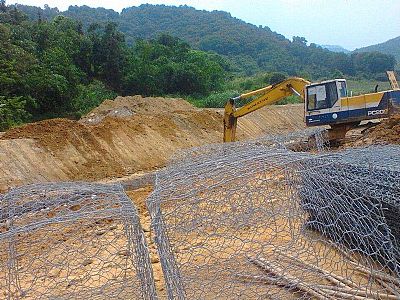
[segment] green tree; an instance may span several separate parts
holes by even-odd
[[[78,85],[78,91],[77,96],[72,100],[73,111],[80,116],[87,114],[91,110],[99,105],[106,99],[114,99],[117,95],[115,92],[108,90],[102,82],[95,80],[93,82],[87,85]]]
[[[6,1],[4,0],[0,0],[0,12],[2,13],[6,13],[7,11]]]
[[[361,53],[356,53],[352,55],[352,57],[356,71],[360,72],[369,73],[379,73],[384,72],[387,70],[393,70],[396,63],[394,56],[385,54],[378,52],[363,52]]]
[[[285,73],[276,72],[272,74],[270,78],[270,84],[275,84],[281,82],[287,78],[287,75],[283,74]]]
[[[21,124],[29,120],[30,116],[26,109],[26,101],[21,98],[23,97],[13,97],[7,98],[4,96],[0,96],[0,131],[3,131],[13,126]]]

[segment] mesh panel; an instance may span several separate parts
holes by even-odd
[[[1,231],[0,236],[0,252],[1,262],[8,275],[0,275],[1,280],[0,284],[1,290],[6,299],[129,299],[155,299],[155,290],[148,253],[136,210],[123,191],[122,186],[79,183],[59,183],[34,185],[16,189],[5,195],[1,203],[0,216]]]
[[[194,149],[178,154],[170,165],[157,176],[155,189],[148,201],[160,257],[170,299],[398,299],[400,286],[399,269],[399,224],[400,215],[399,192],[400,186],[398,164],[400,148],[387,146],[354,149],[329,153],[324,151],[323,139],[314,141],[310,152],[301,152],[310,147],[309,138],[298,133],[288,139],[271,137],[258,141],[225,145],[215,145]],[[308,142],[299,148],[299,140]]]

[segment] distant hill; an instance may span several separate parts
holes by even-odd
[[[400,36],[395,38],[394,38],[382,43],[361,48],[355,50],[354,52],[367,52],[376,51],[387,54],[393,55],[396,59],[399,64],[400,62]]]
[[[337,45],[319,45],[323,48],[333,52],[344,53],[348,54],[348,53],[352,52],[346,49],[341,46]]]
[[[275,71],[284,72],[290,75],[319,78],[325,77],[330,78],[334,73],[337,77],[341,74],[353,75],[357,71],[351,56],[341,52],[332,52],[313,43],[307,46],[307,40],[302,37],[295,37],[291,40],[265,26],[256,26],[231,16],[228,12],[197,10],[186,5],[177,7],[171,6],[146,4],[136,7],[130,7],[123,10],[120,14],[112,10],[101,8],[91,8],[87,6],[70,6],[68,10],[63,12],[47,7],[40,13],[40,9],[19,5],[18,8],[26,12],[31,19],[37,19],[39,14],[50,19],[60,14],[69,17],[79,20],[85,29],[94,22],[102,23],[110,21],[117,23],[119,30],[123,32],[128,43],[133,45],[139,39],[149,39],[157,37],[160,33],[168,33],[184,40],[192,46],[201,50],[214,52],[226,57],[232,70],[246,75],[250,75],[263,71]]]

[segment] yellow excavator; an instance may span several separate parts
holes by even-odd
[[[225,104],[224,123],[224,131],[223,142],[233,142],[235,139],[238,118],[242,117],[265,106],[274,104],[286,97],[292,95],[299,95],[304,101],[305,120],[306,126],[316,126],[329,125],[328,134],[328,139],[331,141],[343,139],[348,131],[358,126],[361,121],[386,118],[396,113],[400,113],[400,90],[393,71],[388,71],[387,73],[392,89],[387,91],[377,92],[373,93],[350,97],[348,96],[346,79],[340,79],[329,80],[316,83],[312,83],[304,79],[295,77],[289,78],[279,83],[232,98]],[[235,108],[235,101],[252,98],[257,97],[240,108]]]

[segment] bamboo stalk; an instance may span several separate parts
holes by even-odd
[[[318,286],[320,289],[325,290],[330,290],[334,291],[341,292],[357,296],[370,297],[375,297],[372,299],[376,299],[377,296],[378,298],[379,299],[396,300],[400,299],[398,297],[394,295],[377,292],[374,292],[366,290],[366,291],[357,290],[351,289],[353,290],[349,290],[345,288],[334,286]]]
[[[316,271],[326,276],[326,279],[335,284],[346,287],[351,288],[359,288],[359,286],[358,286],[351,281],[339,275],[332,273],[329,272],[317,266],[313,265],[310,264],[290,255],[285,253],[280,250],[277,250],[280,254],[286,256],[286,257],[299,263],[301,267],[306,266],[311,269]]]
[[[248,258],[250,262],[251,262],[265,271],[272,274],[274,276],[278,276],[282,280],[284,284],[292,286],[305,293],[315,297],[318,299],[323,300],[332,299],[327,294],[321,291],[316,290],[312,287],[305,283],[303,283],[297,278],[288,274],[284,274],[283,270],[277,266],[270,262],[266,260],[261,258],[257,259],[253,258]]]
[[[355,269],[366,275],[377,278],[386,282],[391,283],[395,285],[400,288],[400,281],[396,278],[388,274],[386,274],[376,271],[378,272],[373,273],[367,268],[363,266],[353,262],[350,262],[350,264],[352,264]]]
[[[369,298],[365,296],[360,296],[347,292],[349,291],[345,291],[339,292],[341,291],[336,291],[329,289],[322,289],[324,292],[337,298],[339,295],[340,297],[340,299],[351,300],[376,300],[376,298]]]
[[[380,279],[376,279],[381,286],[392,293],[392,294],[397,296],[398,298],[399,300],[400,298],[400,291],[395,289],[394,287],[390,286],[387,282]]]
[[[391,293],[400,295],[399,294],[395,289],[391,287],[384,283],[391,283],[400,288],[400,280],[388,274],[385,274],[377,271],[376,273],[372,273],[367,267],[359,263],[349,254],[337,245],[333,244],[330,244],[325,241],[323,242],[325,243],[332,247],[337,251],[347,258],[348,262],[357,270],[365,275],[369,276],[376,280],[381,286],[387,289],[391,292]]]

